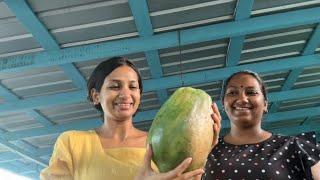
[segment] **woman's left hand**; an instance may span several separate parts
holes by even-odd
[[[148,145],[146,154],[144,160],[144,164],[134,179],[135,180],[200,180],[202,175],[205,171],[202,169],[198,169],[188,172],[183,172],[190,166],[192,159],[190,158],[185,159],[180,165],[179,165],[174,169],[166,173],[155,173],[152,168],[151,165],[152,149],[150,145]]]
[[[213,103],[212,106],[213,114],[211,116],[214,123],[213,126],[213,131],[214,135],[212,145],[212,149],[218,142],[219,135],[221,128],[221,116],[218,108],[216,103]]]

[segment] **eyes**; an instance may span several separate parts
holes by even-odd
[[[120,83],[113,83],[107,86],[107,88],[111,90],[119,90],[126,86],[127,85],[123,85]],[[139,88],[139,86],[135,84],[129,84],[128,88],[131,90],[138,90]]]
[[[231,97],[239,95],[239,93],[243,93],[238,89],[228,89],[226,92],[226,96],[230,96]],[[244,90],[246,95],[249,96],[255,96],[260,94],[260,91],[259,91],[255,89],[246,89]]]

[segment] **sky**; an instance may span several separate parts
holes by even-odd
[[[32,180],[29,178],[17,175],[9,171],[2,169],[0,169],[0,179],[3,180]]]

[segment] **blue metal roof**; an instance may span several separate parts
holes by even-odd
[[[69,0],[65,1],[51,0],[1,0],[0,5],[0,166],[22,175],[38,179],[39,171],[47,165],[56,139],[60,132],[72,129],[85,130],[100,126],[99,114],[86,100],[86,81],[97,64],[106,58],[118,55],[126,56],[136,64],[143,77],[144,89],[140,110],[134,119],[136,126],[147,131],[160,105],[181,85],[197,87],[205,90],[221,105],[219,98],[223,80],[235,71],[249,69],[261,74],[268,87],[269,95],[269,113],[263,123],[264,128],[277,133],[292,135],[308,131],[316,131],[320,140],[320,4],[320,0],[295,0],[287,1],[275,0],[271,1],[261,0],[187,0],[181,1],[159,0],[114,0],[110,1],[94,0]],[[230,127],[227,117],[223,114],[223,133]]]

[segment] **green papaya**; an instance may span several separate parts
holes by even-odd
[[[208,155],[210,153],[213,139],[213,121],[211,117],[212,111],[211,105],[212,101],[210,96],[202,90],[189,87],[183,87],[176,90],[171,96],[163,105],[157,113],[149,131],[148,138],[148,143],[151,144],[153,151],[153,160],[157,165],[160,172],[167,172],[177,167],[186,157],[192,157],[192,162],[186,172],[205,167],[204,166]]]

